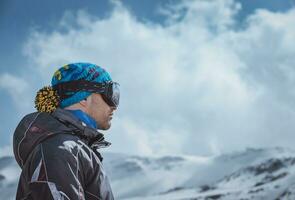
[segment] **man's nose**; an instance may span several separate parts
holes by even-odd
[[[113,111],[117,110],[117,106],[111,106],[112,111]]]

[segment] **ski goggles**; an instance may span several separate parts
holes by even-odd
[[[60,83],[52,87],[57,91],[58,95],[61,100],[66,99],[72,96],[77,92],[83,91],[93,93],[97,93],[101,94],[103,99],[109,106],[114,107],[118,107],[119,103],[120,95],[119,84],[115,82],[111,81],[104,82],[100,83],[93,82],[85,80],[74,80],[76,81],[71,81]]]

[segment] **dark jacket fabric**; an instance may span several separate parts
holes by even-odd
[[[16,197],[17,200],[64,200],[110,200],[114,199],[109,182],[102,165],[102,158],[97,149],[108,146],[111,144],[104,140],[103,134],[92,128],[86,126],[67,110],[57,108],[52,114],[41,112],[37,112],[29,114],[22,119],[15,131],[13,141],[14,154],[17,162],[22,169],[22,172],[19,181]]]

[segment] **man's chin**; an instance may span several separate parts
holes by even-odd
[[[99,128],[102,130],[106,130],[110,129],[111,125],[111,123],[109,123]]]

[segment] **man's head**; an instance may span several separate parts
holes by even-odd
[[[102,68],[96,65],[89,63],[74,63],[63,66],[54,73],[51,84],[53,90],[58,98],[58,107],[66,109],[80,109],[95,119],[97,123],[98,128],[105,130],[110,128],[112,116],[119,103],[119,86],[117,83],[113,82],[109,74]],[[37,104],[40,99],[44,99],[42,95],[50,92],[43,91],[43,94],[36,97]],[[40,107],[36,106],[39,111],[46,110],[46,108],[42,110],[42,104]],[[47,110],[52,111],[51,108]]]

